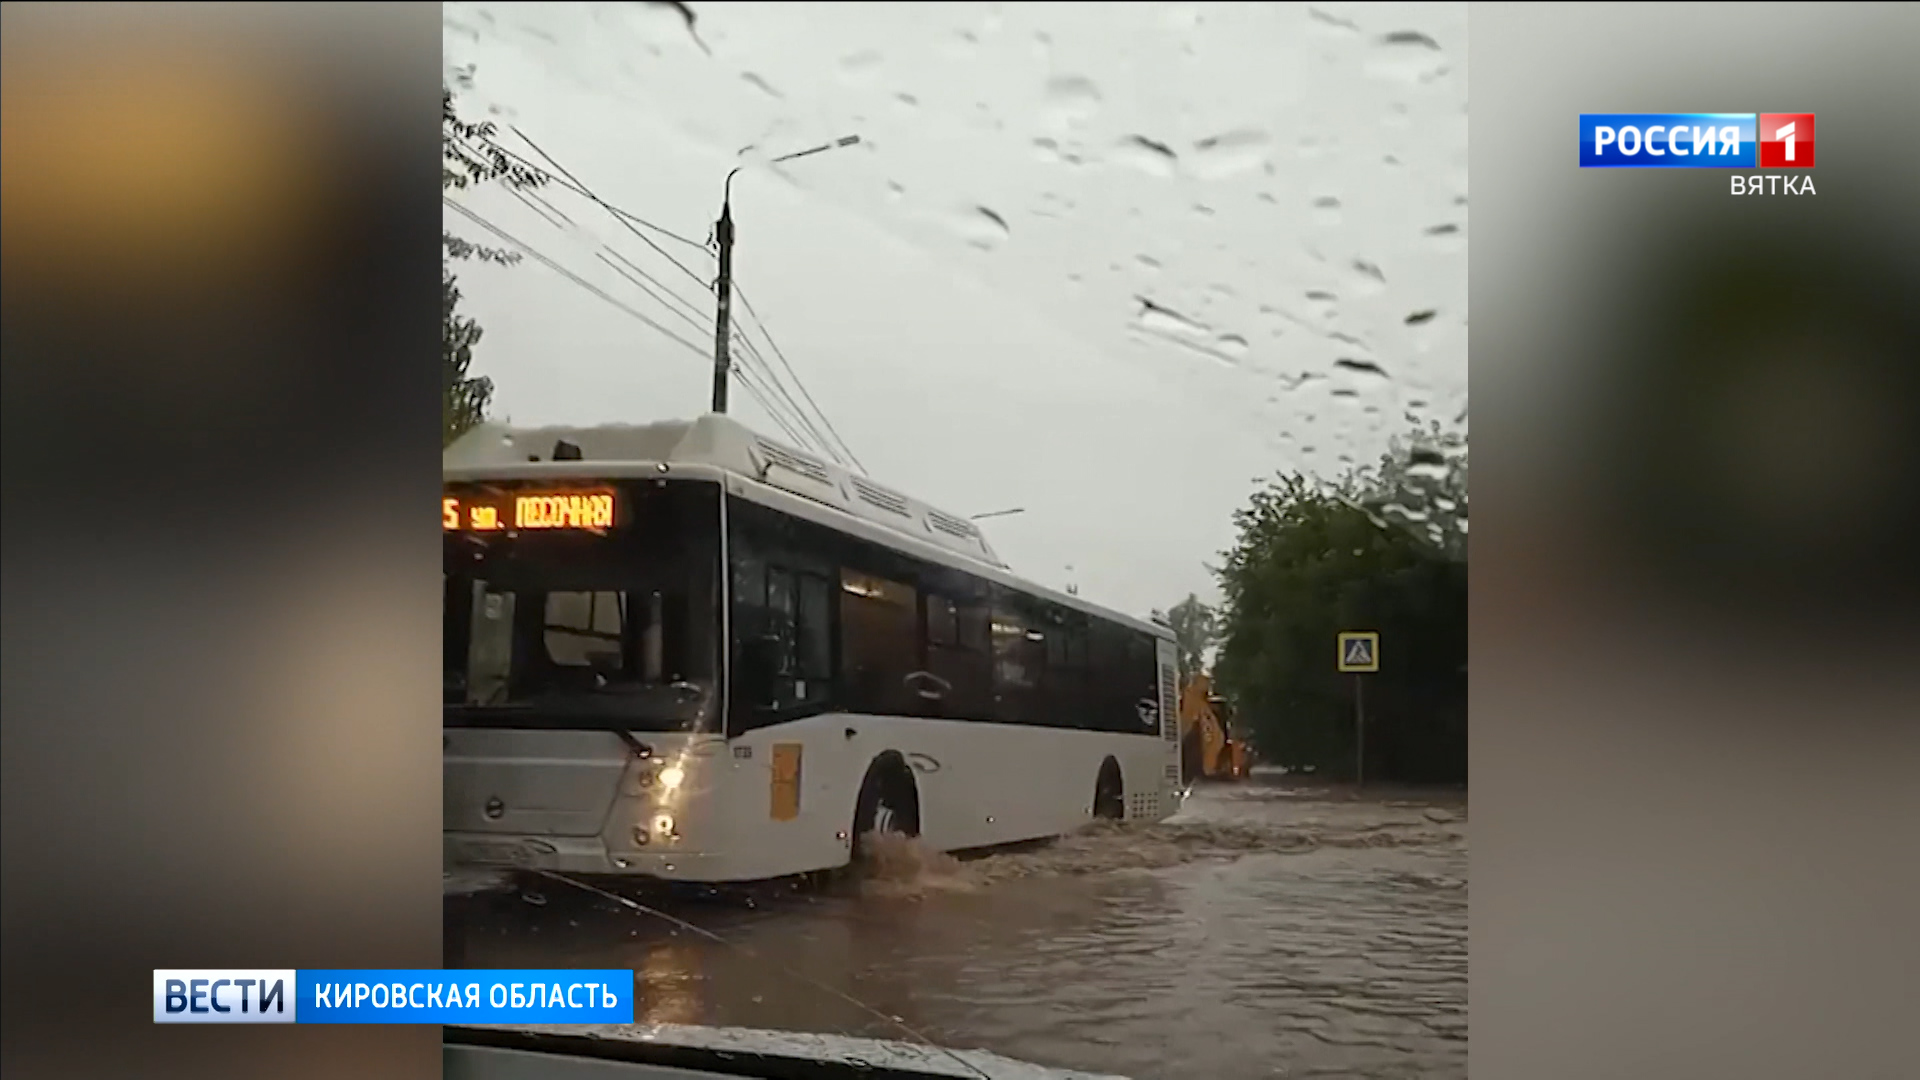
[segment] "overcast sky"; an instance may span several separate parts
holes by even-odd
[[[464,306],[486,329],[474,366],[497,383],[495,414],[521,424],[635,422],[703,413],[710,397],[713,258],[702,251],[728,169],[853,134],[864,142],[780,166],[751,168],[735,179],[736,279],[757,316],[742,328],[804,408],[794,377],[873,478],[960,515],[1025,507],[982,526],[1017,573],[1136,614],[1215,588],[1205,567],[1232,541],[1231,517],[1261,478],[1289,468],[1329,474],[1376,456],[1412,413],[1454,424],[1467,407],[1467,139],[1466,4],[948,4],[694,3],[695,27],[663,4],[448,3],[446,63],[473,71],[457,102],[466,119],[494,118],[504,147],[539,161],[514,125],[600,198],[694,243],[650,233],[662,255],[579,195],[549,188],[551,211],[484,188],[460,201],[626,308],[531,258],[511,269],[463,265]],[[733,413],[775,438],[784,437],[763,406],[736,384]],[[449,210],[452,231],[493,243],[485,229]]]

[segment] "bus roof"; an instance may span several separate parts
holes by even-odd
[[[766,438],[729,416],[709,414],[690,420],[671,420],[639,425],[517,427],[492,421],[480,424],[456,440],[443,454],[443,477],[450,481],[527,478],[561,471],[577,476],[646,475],[662,466],[685,465],[704,466],[762,484],[842,512],[902,538],[914,540],[981,568],[984,576],[1000,579],[1063,604],[1125,621],[1160,637],[1171,637],[1168,628],[1018,579],[994,550],[977,524],[963,516],[945,512],[791,446]],[[564,442],[579,450],[579,457],[555,460],[555,450]]]

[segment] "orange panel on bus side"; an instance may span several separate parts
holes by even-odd
[[[771,788],[770,817],[777,821],[790,821],[798,817],[800,804],[802,745],[797,743],[781,743],[772,745]]]

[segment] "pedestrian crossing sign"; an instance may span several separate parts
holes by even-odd
[[[1375,632],[1363,632],[1350,631],[1338,633],[1338,670],[1343,673],[1372,673],[1379,671],[1379,634]]]

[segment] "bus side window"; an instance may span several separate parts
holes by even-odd
[[[749,684],[753,681],[744,677],[749,644],[767,634],[767,566],[742,542],[733,551],[729,569],[731,618],[729,648],[732,656],[731,727],[735,732],[748,730],[760,723],[770,702],[749,700]]]
[[[917,698],[908,677],[919,668],[919,616],[916,590],[909,585],[849,569],[841,574],[841,672],[849,711],[881,715],[913,715]]]
[[[991,610],[985,603],[973,603],[960,609],[960,645],[968,651],[984,655],[991,650]]]
[[[993,666],[993,683],[996,702],[995,718],[1006,723],[1043,724],[1048,722],[1046,704],[1041,689],[1046,670],[1048,629],[1041,618],[1016,594],[996,587],[992,614]]]
[[[990,719],[994,717],[990,637],[991,614],[986,605],[974,600],[963,600],[931,593],[926,596],[927,670],[941,682],[936,685],[942,696],[925,713],[952,719]]]
[[[749,555],[737,556],[733,568],[734,650],[740,663],[746,644],[758,638],[772,639],[776,667],[773,699],[753,707],[765,711],[782,712],[805,705],[825,703],[831,687],[831,594],[829,582],[821,575],[791,569],[774,560],[764,561]]]
[[[791,703],[797,671],[797,599],[793,573],[783,568],[769,565],[767,571],[766,636],[776,642],[776,673],[778,677],[776,707],[786,707]]]
[[[826,578],[816,574],[802,573],[797,576],[798,589],[797,626],[797,674],[803,685],[795,696],[802,701],[823,701],[827,695],[832,675],[832,659],[831,586]]]
[[[1094,729],[1111,732],[1136,731],[1139,727],[1134,701],[1136,696],[1126,668],[1128,640],[1132,632],[1104,621],[1093,624],[1089,653],[1091,668],[1087,698],[1088,725]]]
[[[952,649],[959,647],[959,618],[957,605],[951,600],[942,596],[929,594],[926,598],[927,641],[930,647]]]
[[[1045,722],[1050,726],[1080,728],[1088,726],[1087,699],[1088,680],[1086,668],[1086,617],[1073,609],[1055,607],[1050,613],[1052,626],[1048,630],[1045,681],[1043,697],[1046,710]]]
[[[825,531],[777,512],[742,500],[729,503],[730,650],[732,656],[729,733],[737,734],[819,712],[832,704],[834,696],[835,594],[838,584]],[[749,675],[748,646],[755,641],[765,642],[755,659],[772,664],[771,682],[762,701],[748,702],[748,683],[769,675]]]
[[[735,649],[742,643],[765,633],[766,579],[766,566],[755,556],[744,553],[736,553],[731,570],[732,627]]]
[[[1155,639],[1145,634],[1129,632],[1126,675],[1133,707],[1132,730],[1151,733],[1157,731],[1160,696]],[[1151,706],[1149,718],[1143,720],[1140,713],[1143,702]]]

